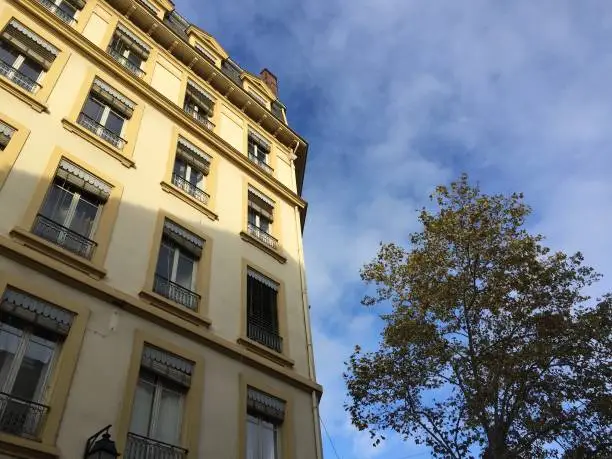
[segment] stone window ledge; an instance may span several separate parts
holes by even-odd
[[[276,259],[279,263],[284,264],[287,262],[287,258],[278,251],[273,249],[262,242],[260,240],[249,234],[245,231],[241,231],[240,236],[243,240],[253,245],[269,255]]]
[[[150,303],[170,313],[197,325],[209,328],[212,323],[210,319],[196,312],[189,310],[184,306],[156,293],[151,290],[146,289],[139,293],[140,297]]]
[[[277,363],[283,366],[289,367],[293,367],[295,363],[294,360],[289,358],[283,354],[277,352],[264,346],[257,342],[245,336],[241,336],[237,341],[237,343],[252,351]]]
[[[207,216],[210,220],[215,221],[219,219],[218,215],[210,209],[205,205],[197,200],[174,185],[165,181],[160,183],[163,190],[168,193],[180,199],[186,203],[190,205]]]

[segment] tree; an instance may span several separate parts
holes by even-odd
[[[355,426],[370,433],[376,446],[390,430],[431,447],[433,457],[461,459],[478,456],[487,459],[549,458],[612,458],[612,294],[594,302],[584,291],[601,277],[592,268],[585,266],[580,252],[570,256],[544,247],[542,236],[530,234],[524,227],[531,210],[524,202],[522,194],[486,195],[464,175],[449,187],[439,186],[432,197],[436,211],[422,210],[419,217],[423,229],[411,235],[409,251],[394,243],[381,244],[378,255],[362,269],[361,277],[367,284],[376,286],[376,293],[362,300],[368,308],[383,303],[389,312],[381,315],[384,326],[378,350],[364,353],[357,345],[344,375],[349,395],[347,409]]]

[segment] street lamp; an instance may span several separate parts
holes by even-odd
[[[114,442],[110,437],[109,430],[111,426],[110,424],[103,429],[93,435],[87,440],[85,450],[83,457],[85,459],[115,459],[119,457],[121,453],[118,453]]]

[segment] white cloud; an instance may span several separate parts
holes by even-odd
[[[343,457],[367,458],[372,452],[361,435],[348,428],[343,408],[342,364],[357,342],[375,343],[373,317],[365,309],[356,316],[356,285],[359,267],[375,254],[379,240],[403,240],[416,226],[415,210],[423,205],[434,186],[467,170],[488,192],[521,190],[535,209],[534,227],[549,236],[550,245],[571,251],[581,249],[598,270],[611,275],[612,193],[612,92],[609,81],[612,70],[612,10],[607,0],[556,0],[496,2],[485,0],[309,0],[247,0],[200,5],[178,1],[190,18],[194,16],[252,71],[265,66],[276,72],[295,127],[312,142],[305,194],[310,203],[305,243],[319,377],[326,389],[321,408],[333,436],[338,436]],[[384,457],[398,458],[413,451],[409,445],[402,449],[393,439]]]

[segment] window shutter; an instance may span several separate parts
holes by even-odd
[[[251,414],[265,418],[276,424],[280,424],[285,420],[286,402],[278,398],[257,390],[249,386],[247,388],[247,410]]]
[[[279,284],[273,280],[254,270],[250,268],[247,268],[247,275],[261,283],[277,292],[279,288]]]
[[[4,293],[0,305],[0,310],[4,312],[12,314],[22,319],[45,328],[62,335],[67,335],[73,322],[74,314],[60,307],[56,306],[41,299],[11,288],[8,288]]]
[[[120,23],[119,23],[115,31],[115,36],[122,40],[131,49],[139,54],[142,58],[144,60],[148,59],[150,52],[150,47],[127,28]]]
[[[189,95],[200,103],[203,107],[208,109],[211,113],[214,109],[214,105],[215,103],[212,96],[203,89],[192,82],[188,81],[186,92]]]
[[[128,119],[132,117],[135,107],[135,103],[130,100],[104,82],[100,78],[95,78],[91,90],[94,94],[110,106],[122,114]]]
[[[14,45],[24,53],[48,70],[52,63],[59,53],[59,49],[54,46],[27,28],[15,19],[12,19],[2,33],[2,37]]]
[[[5,148],[15,131],[15,129],[8,125],[0,121],[0,146],[1,148]]]
[[[200,258],[205,244],[204,240],[168,219],[166,219],[164,223],[164,227],[163,231],[165,236],[172,240],[184,248],[198,258]]]
[[[141,366],[157,374],[184,386],[189,387],[191,383],[191,378],[193,373],[194,363],[176,355],[147,344],[144,348],[141,360]]]
[[[181,137],[179,137],[177,148],[177,154],[188,163],[200,171],[205,175],[209,174],[212,158],[207,154],[185,139]]]
[[[112,188],[110,185],[71,162],[63,158],[61,159],[56,175],[56,176],[66,180],[72,184],[83,190],[93,194],[105,201],[109,198]]]

